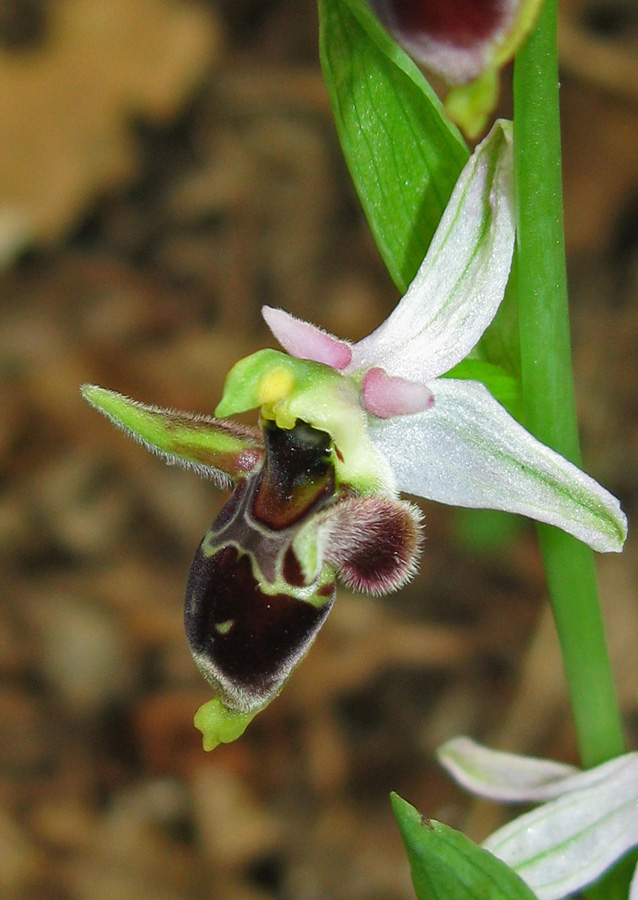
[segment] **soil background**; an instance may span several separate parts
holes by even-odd
[[[427,537],[419,575],[404,591],[379,601],[342,592],[313,649],[278,698],[238,742],[205,755],[191,717],[210,694],[193,666],[183,634],[181,604],[191,557],[225,497],[193,474],[166,466],[123,437],[80,399],[80,383],[99,383],[149,403],[212,414],[230,365],[256,348],[275,345],[260,319],[261,304],[277,305],[354,340],[370,332],[399,300],[373,244],[340,153],[318,62],[316,8],[312,0],[111,0],[13,0],[0,5],[0,744],[0,895],[7,900],[404,900],[414,895],[388,795],[394,789],[425,812],[482,839],[510,813],[465,797],[436,765],[435,748],[461,732],[497,747],[577,762],[577,749],[533,525],[485,513],[466,513],[423,502]],[[623,500],[631,533],[623,556],[599,558],[600,582],[620,698],[632,747],[637,745],[638,557],[632,525],[638,509],[638,18],[631,2],[572,3],[563,6],[562,89],[566,210],[576,387],[586,469]],[[501,113],[509,113],[505,72]]]

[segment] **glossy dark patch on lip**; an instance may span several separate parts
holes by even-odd
[[[371,4],[390,28],[412,39],[418,39],[420,35],[461,48],[468,48],[479,42],[483,41],[502,28],[506,14],[504,0],[371,0]]]
[[[186,633],[195,657],[205,658],[212,664],[211,668],[230,680],[242,693],[263,699],[276,691],[294,663],[303,655],[327,616],[332,604],[330,598],[319,608],[284,594],[270,595],[263,592],[253,574],[249,556],[240,555],[235,547],[225,547],[209,559],[199,550],[193,563],[186,591],[185,617]]]
[[[265,422],[264,429],[266,444],[266,460],[253,501],[252,514],[256,520],[275,530],[282,530],[295,524],[312,512],[318,511],[330,501],[335,493],[334,469],[330,460],[330,436],[300,421],[291,430],[280,429],[272,422]]]

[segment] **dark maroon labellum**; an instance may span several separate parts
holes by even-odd
[[[419,515],[410,505],[390,498],[354,495],[345,485],[337,485],[334,466],[336,454],[328,435],[300,421],[289,431],[268,422],[264,424],[265,454],[261,467],[238,481],[232,495],[203,540],[192,565],[185,596],[185,621],[187,636],[196,664],[228,708],[242,712],[255,712],[275,696],[296,664],[309,648],[335,600],[335,575],[354,588],[382,594],[399,586],[410,576],[419,544]]]
[[[186,619],[188,639],[196,656],[205,655],[214,660],[215,667],[234,685],[237,691],[251,697],[265,698],[278,688],[290,665],[308,645],[325,620],[334,599],[334,585],[328,602],[319,608],[283,593],[273,595],[264,593],[253,573],[249,555],[240,555],[236,548],[226,547],[209,560],[202,556],[200,550],[195,560],[186,595],[198,597]]]
[[[335,481],[328,436],[300,422],[291,430],[281,430],[272,423],[265,423],[266,457],[262,469],[254,476],[241,480],[203,541],[195,557],[187,585],[185,601],[185,629],[195,659],[203,675],[221,692],[222,698],[232,708],[248,710],[261,706],[274,695],[314,638],[334,602],[335,588],[333,579],[319,578],[316,592],[304,580],[302,569],[291,544],[301,525],[336,498]],[[298,597],[305,588],[307,599]]]

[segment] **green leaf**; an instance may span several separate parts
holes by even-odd
[[[512,264],[512,269],[504,297],[492,322],[484,333],[476,349],[479,356],[494,364],[498,365],[520,381],[520,351],[516,272],[517,268],[517,255],[515,251]]]
[[[404,292],[416,273],[444,210],[455,183],[469,155],[468,149],[458,130],[446,118],[440,102],[416,66],[389,36],[362,0],[319,0],[321,60],[342,148],[378,248],[397,287]]]
[[[414,887],[419,900],[517,900],[536,900],[535,896],[517,874],[490,853],[480,848],[461,833],[441,823],[423,818],[417,810],[397,795],[392,793],[392,806],[406,847],[411,868]]]
[[[525,521],[522,517],[498,510],[482,509],[474,509],[453,507],[452,517],[454,536],[462,549],[474,555],[481,555],[487,557],[496,557],[501,556],[505,550],[521,532],[525,526]]]

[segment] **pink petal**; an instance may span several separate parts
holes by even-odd
[[[434,397],[426,385],[398,377],[390,376],[381,368],[374,367],[368,370],[364,378],[362,386],[362,403],[367,411],[378,418],[386,419],[399,415],[414,414],[428,409],[434,404]]]
[[[261,312],[268,326],[283,348],[294,357],[320,362],[340,371],[346,368],[351,362],[352,352],[348,343],[333,336],[314,325],[299,319],[280,309],[264,306]]]

